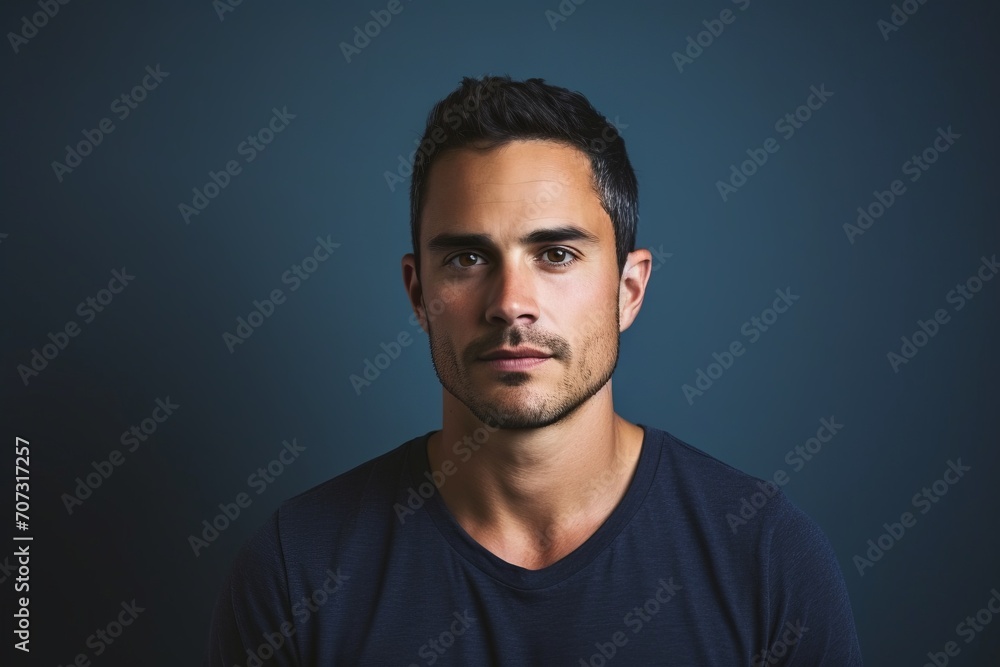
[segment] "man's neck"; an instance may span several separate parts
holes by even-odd
[[[489,429],[469,414],[465,407],[446,394],[444,427],[428,439],[428,456],[432,471],[455,467],[438,490],[445,504],[461,526],[484,547],[505,561],[535,570],[559,560],[585,542],[609,516],[625,494],[636,468],[643,437],[642,429],[615,414],[611,405],[610,383],[567,418],[544,428],[515,430]]]

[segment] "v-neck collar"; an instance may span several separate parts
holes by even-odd
[[[624,496],[601,526],[582,544],[573,551],[554,563],[538,570],[531,570],[506,562],[475,541],[456,520],[435,488],[422,510],[428,512],[440,533],[456,552],[488,576],[515,589],[537,590],[559,583],[583,569],[618,536],[640,507],[652,483],[659,461],[662,442],[653,428],[637,423],[644,431],[641,449],[635,471]],[[435,431],[431,431],[413,440],[407,454],[411,488],[417,488],[430,479],[430,466],[428,454],[428,439]]]

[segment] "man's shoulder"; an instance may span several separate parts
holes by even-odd
[[[647,427],[661,445],[661,466],[672,481],[686,485],[697,483],[710,485],[714,494],[740,493],[767,484],[764,480],[742,470],[699,448],[694,446],[665,430],[654,427]]]
[[[409,447],[427,436],[418,436],[361,463],[285,500],[253,531],[237,552],[230,573],[231,582],[237,589],[253,581],[270,581],[274,586],[283,587],[290,569],[324,572],[323,560],[349,540],[353,530],[359,529],[367,535],[378,530],[378,517],[391,516],[391,499],[409,474],[408,461]]]
[[[778,530],[795,532],[801,537],[813,540],[823,540],[822,532],[817,523],[786,496],[782,487],[771,480],[762,479],[736,467],[662,429],[651,428],[661,445],[661,459],[658,473],[661,486],[667,488],[688,510],[714,521],[721,519],[733,535],[753,533],[758,536]]]
[[[670,516],[699,534],[700,539],[687,541],[694,551],[687,560],[705,563],[723,572],[714,574],[711,581],[750,582],[760,590],[762,610],[771,634],[765,646],[776,646],[776,634],[793,623],[813,629],[805,640],[794,645],[785,655],[787,661],[796,663],[862,665],[849,597],[837,554],[818,522],[789,499],[782,488],[789,478],[774,476],[783,486],[740,470],[666,432],[660,430],[661,458],[658,473],[663,501],[677,506],[678,511]]]

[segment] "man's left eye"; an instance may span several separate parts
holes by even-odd
[[[456,265],[456,260],[459,260],[457,265],[463,268],[467,268],[476,264],[475,259],[473,264],[464,264],[460,261],[469,258],[480,258],[479,254],[472,252],[465,252],[451,258],[448,263],[452,265]]]
[[[559,265],[567,265],[576,260],[575,255],[565,248],[551,248],[543,252],[543,256],[550,264]]]

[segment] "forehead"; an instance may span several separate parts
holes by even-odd
[[[535,227],[543,220],[572,222],[599,235],[613,234],[610,218],[604,210],[593,184],[593,174],[588,156],[577,148],[552,141],[518,140],[487,151],[465,148],[449,151],[441,155],[430,168],[421,219],[421,238],[427,239],[439,232],[475,228],[478,224],[497,223],[513,232],[528,223]]]

